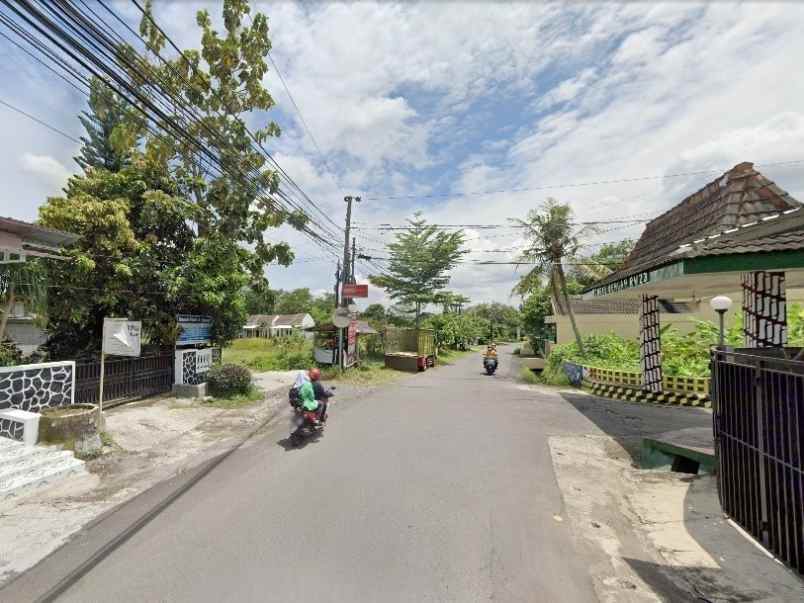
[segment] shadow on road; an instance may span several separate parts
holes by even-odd
[[[596,425],[598,429],[618,442],[629,454],[633,462],[638,465],[641,441],[643,437],[670,431],[694,427],[712,427],[712,414],[705,409],[641,404],[612,400],[578,393],[562,392],[561,396],[579,412]]]
[[[294,445],[290,437],[287,437],[277,441],[277,445],[283,448],[287,452],[298,450],[302,449],[309,444],[314,444],[318,443],[323,434],[322,432],[318,432],[303,440],[299,445]]]

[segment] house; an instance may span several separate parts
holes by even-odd
[[[637,339],[639,333],[639,320],[640,302],[636,299],[599,299],[585,300],[580,296],[571,296],[570,302],[578,328],[582,335],[601,335],[613,333],[621,337]],[[703,303],[699,300],[675,301],[660,299],[658,303],[663,314],[663,324],[672,326],[685,334],[693,331],[698,321],[712,321],[717,320],[708,303]],[[574,336],[568,312],[563,303],[557,304],[553,301],[553,315],[545,317],[545,324],[554,325],[555,343],[562,344],[574,341]]]
[[[255,315],[249,316],[246,323],[241,330],[241,337],[269,337],[286,336],[296,333],[303,334],[308,337],[313,336],[306,331],[315,326],[315,322],[311,315],[306,313],[291,314]]]
[[[78,240],[79,236],[6,217],[0,217],[0,265],[23,264],[33,258],[44,258],[58,260],[66,259],[61,252],[62,247]],[[15,293],[12,282],[0,281],[0,341],[10,339],[25,357],[30,355],[46,341],[46,334],[42,326],[42,319],[28,311],[24,299],[20,299],[19,292]]]

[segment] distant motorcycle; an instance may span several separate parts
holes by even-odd
[[[486,356],[483,361],[483,365],[485,370],[488,375],[493,375],[497,369],[498,365],[498,361],[496,357]]]

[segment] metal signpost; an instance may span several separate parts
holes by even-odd
[[[100,369],[99,402],[99,414],[103,411],[104,376],[105,372],[105,357],[106,353],[114,355],[138,357],[141,352],[141,321],[133,321],[123,318],[108,318],[104,317]]]

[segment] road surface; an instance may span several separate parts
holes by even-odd
[[[408,377],[371,396],[334,405],[324,437],[300,449],[286,450],[279,442],[287,436],[284,424],[262,435],[235,453],[77,582],[57,600],[66,602],[127,601],[440,602],[504,601],[587,602],[596,600],[583,556],[574,548],[568,522],[561,521],[562,499],[555,480],[547,443],[547,435],[588,429],[589,422],[570,404],[540,400],[513,379],[510,355],[502,351],[500,373],[490,378],[483,373],[479,354],[462,359],[455,365]]]

